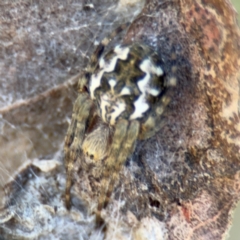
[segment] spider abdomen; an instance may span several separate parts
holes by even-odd
[[[117,120],[121,118],[129,120],[142,119],[146,118],[151,111],[152,107],[159,99],[164,89],[164,72],[162,68],[162,63],[157,53],[149,47],[141,44],[133,44],[131,45],[118,45],[112,50],[111,50],[100,59],[95,69],[90,77],[89,84],[89,90],[91,98],[96,100],[100,111],[101,117],[104,121],[111,125],[115,124]]]

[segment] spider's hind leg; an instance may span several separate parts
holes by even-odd
[[[142,140],[147,139],[153,136],[163,127],[167,124],[166,118],[166,114],[165,112],[166,108],[171,100],[171,98],[170,93],[169,95],[167,90],[166,93],[152,109],[152,111],[147,118],[146,121],[141,124],[141,128],[139,136],[139,139]]]
[[[90,61],[90,65],[88,67],[87,71],[89,72],[93,72],[101,57],[106,46],[111,42],[114,37],[118,35],[118,34],[126,29],[130,24],[128,21],[127,23],[125,23],[116,28],[109,36],[104,38],[99,44],[96,48],[92,55],[91,54]]]
[[[107,37],[106,37],[99,43],[94,51],[90,57],[88,66],[87,67],[85,74],[80,80],[78,83],[78,88],[79,92],[82,92],[86,85],[88,85],[89,80],[92,73],[94,73],[95,70],[98,64],[99,60],[102,56],[105,48],[112,40],[115,36],[116,36],[121,32],[125,30],[130,24],[129,22],[128,22],[121,25],[117,28]]]
[[[102,225],[101,210],[106,207],[110,199],[111,195],[118,180],[119,172],[129,156],[133,153],[135,147],[135,143],[138,137],[140,125],[139,121],[129,121],[122,119],[117,122],[113,139],[111,147],[111,151],[108,158],[106,160],[105,165],[105,169],[103,173],[103,177],[101,183],[101,188],[96,217],[97,226]]]
[[[65,162],[67,178],[66,182],[65,197],[65,201],[67,209],[70,209],[71,205],[70,203],[71,199],[70,192],[72,184],[72,172],[74,164],[74,163],[80,155],[81,147],[85,133],[86,125],[89,115],[90,110],[92,105],[91,99],[89,97],[87,93],[80,93],[74,104],[72,118],[71,123],[69,126],[65,140],[65,145],[64,149],[65,153]]]

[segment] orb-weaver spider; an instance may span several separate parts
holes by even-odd
[[[142,43],[122,44],[116,46],[104,55],[104,49],[108,44],[110,39],[125,28],[127,24],[118,28],[111,36],[111,38],[106,38],[99,44],[92,56],[85,76],[79,80],[79,94],[73,108],[72,120],[67,133],[65,141],[65,160],[67,172],[66,197],[66,207],[70,208],[70,192],[72,176],[72,171],[75,160],[78,159],[81,153],[94,161],[99,161],[104,159],[104,167],[102,171],[101,186],[100,196],[98,201],[97,218],[100,219],[101,210],[105,207],[109,201],[111,194],[118,179],[119,172],[129,156],[134,152],[136,141],[139,139],[146,139],[152,136],[160,129],[161,125],[159,121],[164,110],[170,100],[166,93],[169,86],[176,86],[176,80],[175,76],[167,77],[163,69],[163,62],[156,51],[150,47]],[[94,116],[99,116],[101,120],[108,126],[102,130],[101,124],[91,132],[87,134],[87,126]]]

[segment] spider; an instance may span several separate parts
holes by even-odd
[[[102,176],[100,184],[100,195],[98,200],[97,215],[97,219],[101,219],[101,210],[106,207],[109,201],[115,185],[118,180],[118,176],[121,169],[127,159],[134,151],[137,139],[141,140],[149,138],[162,128],[159,120],[170,100],[167,94],[168,87],[176,85],[176,77],[167,78],[162,67],[163,62],[157,53],[150,47],[142,43],[122,44],[116,46],[104,55],[104,48],[108,45],[112,38],[129,25],[125,24],[116,29],[109,38],[105,38],[99,45],[91,57],[86,74],[79,80],[78,85],[79,94],[74,104],[72,118],[65,140],[65,162],[67,174],[66,191],[65,195],[66,207],[70,209],[70,191],[72,183],[72,171],[75,161],[83,156],[95,162],[104,161],[104,166],[102,170]],[[93,124],[97,115],[106,126],[100,125],[89,132],[88,130]]]

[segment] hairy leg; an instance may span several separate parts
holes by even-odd
[[[98,226],[102,224],[101,214],[101,210],[107,205],[110,199],[112,193],[114,189],[115,185],[118,180],[119,173],[122,167],[129,156],[133,153],[134,149],[134,145],[138,137],[140,124],[138,121],[119,120],[116,125],[116,127],[112,142],[110,154],[105,163],[105,168],[103,174],[103,178],[101,182],[101,189],[100,194],[97,211],[96,222]]]
[[[152,109],[152,113],[148,116],[147,120],[141,124],[141,128],[139,136],[139,139],[147,139],[155,135],[166,123],[166,122],[164,119],[165,109],[168,104],[169,103],[171,98],[166,94],[166,96],[163,96],[160,100],[158,104]]]
[[[97,47],[95,51],[93,53],[90,59],[90,65],[88,67],[87,71],[91,73],[92,72],[93,72],[95,68],[99,61],[100,56],[101,57],[105,47],[111,42],[114,37],[118,35],[118,34],[126,29],[130,24],[129,22],[128,22],[121,25],[117,28],[108,36],[103,39]]]
[[[74,163],[77,159],[80,153],[83,140],[85,133],[86,123],[89,116],[89,114],[92,102],[86,93],[81,93],[75,101],[73,111],[71,123],[68,129],[67,134],[65,140],[65,162],[67,178],[66,183],[65,197],[66,205],[67,209],[70,209],[71,204],[70,203],[70,192],[72,184],[72,172],[74,164]]]

